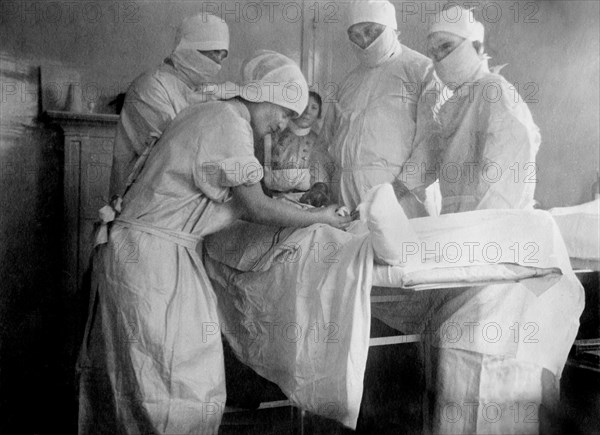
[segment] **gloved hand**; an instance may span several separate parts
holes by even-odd
[[[312,185],[313,186],[300,198],[299,202],[305,204],[311,205],[314,207],[321,207],[326,206],[330,204],[330,195],[328,186],[325,183],[319,182]]]

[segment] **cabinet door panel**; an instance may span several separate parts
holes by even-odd
[[[80,191],[80,209],[81,217],[85,219],[90,218],[96,218],[98,215],[98,210],[109,202],[108,193],[112,158],[113,138],[92,136],[88,138],[81,154]]]

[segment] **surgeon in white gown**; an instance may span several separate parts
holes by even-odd
[[[561,281],[537,299],[520,284],[491,285],[480,288],[469,288],[459,295],[427,304],[427,300],[415,294],[412,306],[376,307],[373,313],[400,328],[429,316],[438,351],[437,376],[437,403],[434,430],[445,433],[538,433],[542,406],[550,410],[558,395],[558,386],[565,359],[578,329],[578,318],[583,306],[581,286],[566,264]],[[472,11],[451,4],[437,15],[429,30],[428,52],[434,62],[435,72],[444,87],[422,95],[419,102],[414,150],[394,185],[398,197],[414,196],[423,199],[425,187],[439,179],[442,198],[442,214],[469,212],[477,210],[504,209],[532,210],[535,185],[535,159],[540,143],[540,134],[528,108],[516,91],[501,75],[489,71],[487,57],[483,51],[483,26],[474,19]],[[528,243],[540,246],[527,238],[514,245],[523,255]],[[474,234],[468,243],[478,243],[482,240]]]
[[[402,166],[411,154],[416,128],[417,104],[431,61],[421,54],[401,44],[398,39],[395,7],[388,1],[369,0],[357,2],[348,2],[348,36],[360,64],[343,80],[335,102],[328,109],[320,136],[320,142],[333,158],[336,171],[332,181],[332,190],[338,201],[351,209],[356,208],[367,191],[378,184],[392,182],[400,173]]]
[[[317,223],[325,223],[341,228],[351,219],[335,215],[335,206],[306,212],[265,196],[260,186],[262,168],[254,154],[255,139],[284,129],[290,117],[300,115],[308,103],[308,87],[298,67],[287,57],[271,51],[260,51],[243,65],[244,84],[234,99],[192,105],[180,112],[151,151],[145,166],[123,199],[123,211],[112,225],[108,242],[96,251],[92,282],[93,302],[81,357],[79,432],[83,434],[110,433],[216,434],[218,430],[226,399],[222,345],[215,296],[198,253],[204,236],[225,227],[241,214],[251,221],[280,226],[301,227]]]
[[[474,19],[471,11],[454,6],[439,14],[429,31],[428,50],[441,85],[423,93],[418,103],[417,128],[414,149],[395,185],[398,192],[409,190],[422,198],[426,187],[439,180],[442,198],[442,214],[484,209],[532,209],[537,176],[536,157],[541,141],[540,132],[533,120],[530,110],[517,91],[504,77],[488,68],[488,57],[484,52],[484,27]]]
[[[110,186],[110,197],[122,195],[135,176],[140,171],[150,146],[158,140],[165,129],[178,113],[192,103],[206,100],[207,96],[198,92],[198,88],[205,84],[215,82],[223,60],[227,57],[229,49],[229,27],[221,18],[208,14],[200,14],[183,20],[178,33],[176,47],[160,66],[153,70],[145,73],[134,80],[127,92],[117,128],[113,156]]]

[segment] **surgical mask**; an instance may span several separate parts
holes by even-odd
[[[393,53],[400,50],[400,44],[398,41],[395,31],[390,27],[386,27],[381,35],[366,48],[364,49],[353,43],[352,47],[355,54],[362,64],[371,68],[377,67],[390,57]]]
[[[192,87],[197,87],[207,82],[213,82],[221,69],[221,65],[211,60],[194,49],[184,49],[175,51],[171,54],[170,58],[176,70],[186,77],[191,83]]]
[[[485,60],[480,57],[475,50],[470,40],[466,39],[462,43],[455,48],[452,52],[439,62],[434,62],[435,71],[440,80],[445,84],[453,87],[457,87],[465,83],[472,77],[476,70]]]

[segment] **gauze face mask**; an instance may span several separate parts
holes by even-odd
[[[472,76],[479,65],[484,61],[477,53],[472,45],[472,41],[466,39],[454,49],[450,54],[440,61],[434,63],[436,73],[445,85],[452,89],[464,84]]]
[[[399,48],[399,43],[397,39],[395,31],[390,27],[386,27],[382,33],[382,34],[365,49],[360,48],[357,44],[352,43],[353,50],[360,62],[366,66],[373,68],[379,65],[389,58],[394,51]]]
[[[172,53],[170,57],[175,68],[190,80],[192,85],[195,87],[199,86],[204,83],[214,81],[217,75],[221,69],[221,65],[213,61],[197,51],[193,49],[182,49]]]

